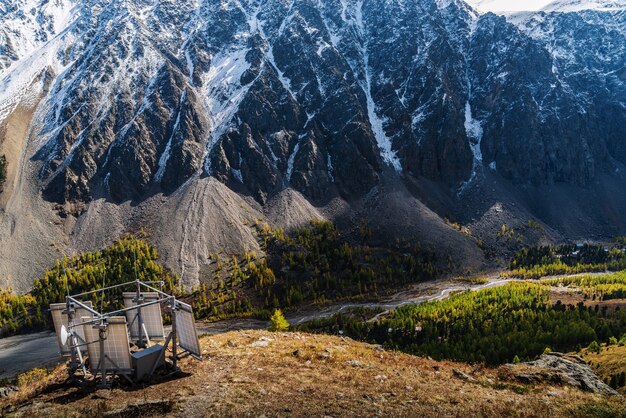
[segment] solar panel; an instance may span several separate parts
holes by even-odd
[[[118,371],[122,373],[128,373],[132,370],[132,366],[128,335],[126,324],[126,318],[122,316],[112,317],[106,319],[108,325],[106,331],[106,337],[104,341],[104,355],[109,358],[105,360],[105,367],[107,372]],[[99,330],[94,328],[94,324],[85,324],[83,327],[88,343],[89,367],[92,373],[97,373],[100,369],[100,361],[101,357],[99,337]],[[89,320],[91,318],[83,318],[83,321]]]
[[[176,327],[178,342],[181,348],[196,356],[201,357],[201,352],[194,319],[192,307],[189,305],[184,303],[178,302],[177,305],[180,309],[176,310]]]
[[[156,304],[141,308],[141,317],[144,323],[148,337],[152,340],[165,340],[165,335],[160,304]],[[138,318],[138,310],[134,310],[125,312],[129,327],[130,336],[132,340],[140,339],[142,335]],[[123,292],[124,306],[128,308],[138,305],[133,300],[136,296],[136,292]],[[145,303],[158,300],[160,296],[155,292],[141,292]]]
[[[54,303],[50,305],[53,322],[56,334],[56,338],[60,353],[64,356],[70,355],[70,348],[68,344],[63,344],[61,338],[61,327],[63,326],[68,327],[68,318],[67,314],[62,312],[66,309],[66,303]],[[80,318],[85,317],[92,318],[92,314],[87,310],[80,307],[76,307],[73,322],[75,324],[81,322]],[[78,326],[73,328],[78,338],[77,344],[83,344],[85,341],[85,337],[82,326]],[[92,306],[92,302],[87,300],[84,304],[91,308]],[[82,346],[81,351],[86,353],[86,348]]]

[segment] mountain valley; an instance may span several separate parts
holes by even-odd
[[[487,416],[623,417],[626,382],[626,27],[625,0],[538,0],[522,5],[492,0],[0,0],[0,416]],[[132,386],[112,377],[113,389],[100,390],[87,378],[79,388],[67,379],[55,350],[49,306],[75,294],[140,280],[152,283],[190,309],[188,326],[201,331],[202,360],[183,357],[181,370]],[[91,302],[101,310],[125,308],[120,298],[97,296]],[[176,331],[174,306],[161,317],[167,329]]]

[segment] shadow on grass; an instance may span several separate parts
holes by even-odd
[[[110,399],[104,395],[108,389],[99,388],[96,380],[85,381],[78,385],[69,379],[61,383],[55,383],[44,388],[39,394],[41,395],[45,394],[52,395],[56,392],[62,392],[50,399],[49,402],[53,403],[66,405],[86,398],[92,395],[92,399],[97,400],[99,399],[104,400]],[[192,375],[192,373],[184,372],[179,370],[172,372],[164,371],[139,383],[131,384],[121,376],[116,376],[111,383],[111,389],[119,389],[128,392],[135,392],[153,386],[184,379]]]

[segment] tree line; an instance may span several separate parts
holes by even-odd
[[[548,280],[544,283],[556,286],[573,287],[581,289],[585,298],[595,300],[626,299],[626,271],[622,271],[615,273],[597,276],[587,275],[561,278]]]
[[[585,244],[581,245],[569,244],[529,247],[523,248],[515,253],[509,264],[509,276],[517,277],[525,279],[536,279],[546,276],[562,274],[576,274],[588,272],[620,271],[626,269],[626,254],[624,245],[619,239],[611,247],[595,244]]]
[[[367,244],[370,233],[365,225],[358,226],[360,239],[351,240],[342,235],[335,225],[327,221],[313,220],[307,225],[288,233],[281,228],[272,228],[266,223],[255,222],[255,226],[264,255],[248,252],[244,253],[243,258],[212,255],[215,268],[213,280],[194,289],[195,306],[201,316],[203,311],[212,318],[219,318],[249,314],[267,316],[276,308],[286,309],[305,303],[323,304],[334,300],[374,298],[402,285],[434,279],[438,274],[433,253],[417,245],[400,242],[391,247],[378,247]]]
[[[60,259],[42,278],[35,281],[32,292],[19,296],[8,290],[0,292],[0,333],[6,334],[49,326],[50,320],[47,310],[50,303],[64,301],[67,293],[73,294],[134,280],[135,276],[144,281],[165,281],[165,291],[176,293],[181,299],[192,304],[197,318],[216,319],[253,316],[268,319],[276,308],[288,309],[304,303],[321,304],[342,299],[374,298],[405,284],[434,279],[438,274],[433,253],[421,247],[398,241],[391,247],[378,247],[367,244],[371,233],[363,223],[359,227],[359,239],[348,239],[330,222],[313,220],[307,225],[289,233],[257,221],[254,226],[263,250],[262,255],[247,250],[242,256],[209,254],[214,268],[212,273],[191,289],[180,289],[177,277],[158,263],[158,252],[143,239],[127,236],[100,251],[88,252]],[[121,296],[118,291],[108,291],[105,299],[95,298],[94,304],[104,310],[116,308]]]

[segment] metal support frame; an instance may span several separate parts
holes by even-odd
[[[138,347],[145,348],[149,340],[150,339],[146,331],[145,335],[146,339],[144,343],[144,337],[145,326],[142,315],[141,310],[142,305],[145,299],[141,293],[141,282],[138,280],[136,280],[136,296],[132,301],[136,303],[137,314],[136,318],[138,322],[137,326],[139,337]]]
[[[76,377],[76,372],[80,367],[83,372],[83,376],[87,376],[87,372],[82,354],[80,349],[81,345],[79,341],[80,339],[74,330],[75,325],[74,322],[74,318],[76,311],[73,301],[68,297],[66,297],[66,309],[62,312],[68,316],[68,344],[70,351],[70,362],[68,368],[69,379],[74,380]]]
[[[172,318],[172,329],[171,333],[172,337],[172,343],[173,341],[172,347],[173,353],[172,357],[173,365],[174,369],[177,369],[177,341],[176,318],[176,312],[177,308],[176,299],[172,296],[170,306]]]
[[[66,299],[66,307],[65,312],[68,318],[68,326],[70,342],[70,346],[76,345],[73,334],[73,320],[75,312],[74,306],[68,296]],[[77,369],[78,369],[77,358],[75,350],[72,348],[70,348],[70,364],[68,369],[69,377],[73,378]]]
[[[106,375],[110,372],[124,376],[129,382],[133,383],[128,374],[129,370],[123,370],[118,367],[105,352],[105,344],[108,318],[121,315],[133,310],[137,310],[136,320],[138,320],[139,338],[138,346],[143,348],[150,342],[143,319],[141,309],[157,304],[162,304],[168,307],[171,313],[172,328],[165,341],[161,352],[151,368],[150,375],[154,373],[159,363],[165,356],[168,346],[172,344],[171,366],[175,372],[179,369],[177,364],[179,359],[176,322],[177,311],[180,307],[181,302],[177,301],[175,296],[170,295],[155,287],[150,284],[158,284],[162,287],[164,282],[142,282],[138,279],[133,281],[111,286],[66,297],[66,313],[68,317],[68,327],[70,335],[71,358],[68,370],[72,378],[80,366],[87,376],[87,372],[79,347],[98,342],[100,351],[100,361],[96,368],[101,376],[97,387],[111,387]],[[136,294],[133,300],[137,305],[106,313],[101,313],[83,303],[79,298],[130,285],[134,285]],[[74,330],[76,327],[89,325],[98,330],[98,340],[91,342],[79,342]],[[75,318],[76,307],[80,307],[93,315],[93,319],[83,320]],[[160,299],[146,302],[142,294],[142,288],[156,293]],[[108,361],[111,367],[106,366]]]
[[[104,343],[106,338],[107,325],[105,320],[101,320],[100,324],[92,326],[99,331],[99,346],[100,356],[98,368],[100,371],[101,380],[98,386],[101,387],[109,387],[106,377],[106,360],[105,347]]]
[[[157,366],[164,357],[168,346],[172,337],[172,332],[170,332],[166,339],[159,355],[153,364],[153,365],[150,371],[150,375],[154,374],[155,370],[156,370]]]

